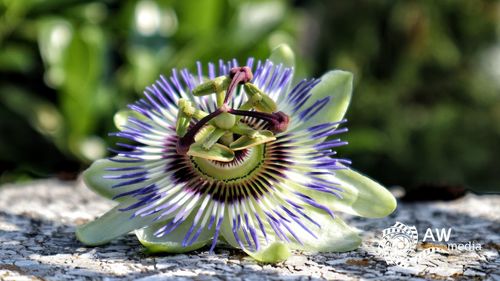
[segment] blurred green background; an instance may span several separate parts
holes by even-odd
[[[104,156],[114,140],[106,136],[113,129],[112,118],[114,112],[140,96],[144,87],[152,83],[162,73],[168,74],[172,67],[193,67],[195,60],[244,59],[248,56],[266,58],[273,47],[286,42],[298,53],[297,78],[320,75],[327,70],[337,68],[352,71],[355,75],[354,98],[348,115],[350,132],[344,136],[351,144],[341,150],[341,154],[353,160],[354,167],[387,185],[414,187],[429,184],[464,186],[482,191],[491,191],[500,186],[500,58],[500,2],[483,0],[399,1],[271,1],[208,0],[178,1],[130,0],[88,1],[74,0],[0,0],[0,183],[52,176],[71,180],[93,160]]]

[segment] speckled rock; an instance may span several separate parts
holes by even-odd
[[[118,239],[107,245],[99,247],[86,247],[76,240],[74,234],[75,227],[95,218],[113,206],[113,202],[98,197],[80,183],[44,180],[21,184],[10,184],[0,187],[0,280],[140,280],[144,281],[163,280],[380,280],[471,280],[500,280],[500,196],[493,195],[483,196],[469,195],[456,201],[409,204],[400,204],[396,212],[385,219],[368,219],[346,216],[348,223],[358,228],[363,238],[363,244],[358,250],[346,253],[309,254],[297,252],[287,261],[274,265],[260,264],[247,257],[241,251],[221,246],[217,248],[214,255],[210,255],[206,248],[189,254],[154,256],[144,255],[142,247],[132,234]],[[453,228],[452,237],[447,243],[464,243],[471,241],[482,246],[479,250],[435,253],[428,264],[411,260],[406,264],[387,264],[379,249],[383,229],[393,225],[397,221],[416,226],[420,235],[416,251],[422,251],[430,247],[444,247],[442,242],[422,242],[422,237],[427,228]]]

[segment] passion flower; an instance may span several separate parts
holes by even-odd
[[[83,174],[84,182],[95,192],[119,202],[117,206],[96,220],[78,228],[77,239],[88,245],[99,245],[134,230],[140,242],[152,252],[180,253],[197,249],[209,244],[211,253],[219,240],[241,249],[259,261],[274,262],[286,259],[292,249],[311,251],[347,251],[357,248],[361,242],[357,233],[335,214],[339,211],[366,217],[383,217],[391,213],[397,205],[394,197],[382,186],[349,168],[350,160],[335,157],[335,148],[347,144],[336,136],[346,131],[344,115],[350,101],[352,88],[352,74],[342,71],[330,71],[319,79],[303,80],[289,90],[293,74],[293,54],[287,46],[279,46],[267,61],[256,61],[250,57],[242,67],[236,60],[217,64],[209,63],[205,72],[201,63],[197,63],[197,71],[192,73],[185,69],[179,72],[175,68],[169,78],[162,77],[144,92],[144,98],[129,106],[130,110],[120,112],[114,117],[120,132],[113,134],[128,141],[116,143],[121,150],[112,149],[117,156],[97,161]]]

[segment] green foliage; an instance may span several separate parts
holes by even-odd
[[[499,47],[500,1],[457,1],[328,1],[314,7],[314,26],[318,27],[318,40],[311,50],[309,59],[318,63],[313,65],[316,75],[322,73],[324,69],[337,68],[353,71],[355,79],[355,89],[348,115],[350,131],[347,138],[350,144],[344,152],[352,158],[356,167],[389,185],[396,184],[407,186],[423,184],[465,184],[474,186],[479,190],[498,188],[499,178],[500,151],[497,147],[500,136],[499,124],[500,86],[500,51]]]
[[[354,72],[354,95],[348,114],[350,132],[345,136],[351,144],[340,153],[353,159],[356,167],[386,184],[417,185],[421,183],[467,184],[482,187],[493,186],[499,182],[500,150],[496,149],[500,134],[500,89],[499,0],[394,1],[279,1],[191,0],[185,1],[125,0],[84,1],[80,0],[0,0],[0,182],[22,179],[28,176],[48,176],[64,171],[74,173],[91,161],[106,154],[105,148],[115,141],[105,137],[113,129],[113,114],[141,95],[144,87],[154,82],[161,73],[168,74],[171,68],[193,67],[195,60],[206,62],[215,58],[267,57],[273,47],[286,42],[298,53],[296,80],[311,74],[318,77],[330,69],[342,69]]]
[[[101,138],[113,129],[113,114],[140,96],[145,86],[152,84],[162,73],[168,75],[172,68],[193,67],[196,59],[205,63],[220,57],[244,59],[249,55],[264,58],[270,53],[271,46],[286,42],[287,36],[276,41],[276,34],[294,34],[287,23],[293,20],[286,12],[289,8],[284,1],[275,0],[263,1],[231,1],[227,0],[177,1],[132,0],[126,1],[63,1],[57,0],[33,1],[0,0],[0,78],[0,111],[2,135],[0,141],[0,182],[20,179],[23,175],[46,176],[65,171],[74,173],[95,159],[105,156],[107,147],[115,140]],[[38,150],[53,153],[40,160]]]

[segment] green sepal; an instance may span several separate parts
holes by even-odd
[[[230,149],[235,150],[241,150],[249,148],[260,144],[267,143],[267,142],[275,140],[276,138],[272,132],[267,130],[261,130],[263,131],[258,131],[251,136],[245,135],[242,136],[232,143],[229,145]]]
[[[305,212],[317,223],[322,227],[318,229],[317,226],[308,223],[311,230],[317,235],[316,239],[302,229],[297,229],[297,235],[302,238],[302,244],[294,243],[291,248],[312,252],[344,252],[353,250],[358,248],[362,241],[356,230],[347,225],[343,220],[338,217],[332,218],[331,216],[312,211],[306,209]]]
[[[261,235],[258,235],[258,239],[260,240],[261,248],[257,251],[251,251],[246,248],[242,250],[254,259],[260,262],[267,263],[277,263],[286,260],[291,254],[290,249],[288,244],[280,241],[272,241],[272,240],[267,243]],[[221,227],[221,232],[222,236],[227,243],[236,248],[242,249],[237,242],[232,231],[232,227],[229,220],[224,220]],[[276,237],[270,233],[268,235],[268,239],[276,239]],[[240,233],[240,236],[243,237],[243,234]]]
[[[187,153],[188,155],[196,157],[200,157],[206,159],[224,162],[229,162],[233,160],[235,155],[233,151],[226,146],[222,145],[223,144],[216,143],[208,150],[203,147],[203,143],[193,143],[190,147]]]
[[[295,66],[295,56],[293,51],[288,44],[280,44],[272,50],[269,60],[273,62],[275,65],[282,64],[284,67],[291,68]]]
[[[280,44],[275,48],[273,49],[269,58],[269,60],[273,62],[276,65],[282,64],[285,67],[290,68],[294,68],[295,66],[295,55],[293,51],[289,45],[285,44]],[[293,81],[293,76],[292,76],[285,90],[286,93],[289,93],[290,88],[292,84],[291,82]],[[278,101],[281,101],[285,96],[286,95],[281,95],[278,97]]]
[[[268,245],[264,247],[261,250],[254,252],[243,249],[243,251],[256,260],[263,263],[276,263],[284,261],[289,258],[291,254],[290,250],[289,245],[283,242],[273,242]]]
[[[119,180],[115,179],[108,179],[103,177],[106,175],[112,175],[121,172],[114,172],[106,170],[109,168],[114,168],[131,167],[139,165],[135,163],[115,162],[107,159],[101,159],[92,163],[90,167],[85,170],[82,175],[82,178],[87,187],[103,197],[110,199],[119,194],[138,188],[138,185],[144,186],[144,183],[142,183],[125,186],[118,188],[112,188],[112,186],[120,182]],[[122,201],[127,197],[122,197],[115,200]],[[113,157],[118,159],[118,157]]]
[[[195,214],[191,214],[187,219],[172,232],[161,237],[154,236],[154,233],[161,227],[165,226],[169,221],[158,223],[152,225],[135,231],[136,236],[141,244],[147,248],[146,252],[151,254],[156,253],[184,253],[198,249],[204,246],[213,239],[214,229],[213,227],[211,230],[203,229],[200,235],[195,242],[191,245],[184,247],[182,243],[186,234],[191,226]]]
[[[339,211],[363,217],[372,218],[381,218],[389,215],[397,208],[397,202],[393,195],[385,188],[378,183],[359,173],[350,169],[335,170],[335,175],[327,178],[333,182],[339,183],[339,187],[343,190],[340,194],[343,198],[338,198],[330,194],[309,189],[304,189],[304,193],[310,196],[319,203],[324,205],[335,211]]]
[[[120,110],[114,114],[113,119],[115,127],[121,131],[125,130],[125,128],[128,124],[129,122],[128,117],[133,117],[139,120],[145,120],[148,118],[133,110],[127,109],[122,109],[124,110]]]
[[[329,71],[320,78],[321,82],[314,87],[311,91],[311,96],[309,99],[301,108],[303,110],[313,105],[316,101],[328,98],[329,100],[325,106],[312,117],[306,121],[301,123],[294,129],[304,129],[316,125],[324,123],[336,122],[342,120],[346,112],[350,102],[352,94],[353,82],[353,75],[349,72],[338,70]]]
[[[104,244],[115,238],[128,233],[133,230],[141,228],[147,225],[151,222],[151,218],[145,218],[139,217],[131,218],[133,211],[122,212],[119,209],[124,207],[124,205],[119,205],[114,208],[95,220],[79,227],[77,227],[76,234],[77,239],[86,245],[95,246]],[[131,204],[133,202],[129,200]]]
[[[390,191],[378,183],[367,177],[351,169],[344,169],[335,172],[335,178],[339,180],[342,188],[347,191],[342,194],[344,197],[337,206],[343,206],[342,211],[353,214],[369,218],[382,218],[391,214],[397,208],[397,201]],[[350,191],[353,196],[350,196],[349,191]]]

